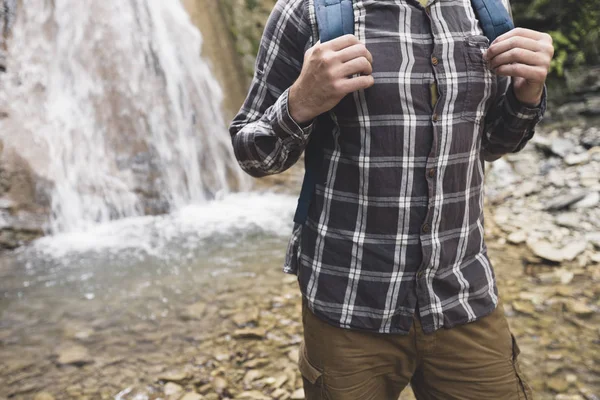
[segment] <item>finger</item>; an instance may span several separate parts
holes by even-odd
[[[506,76],[516,77],[520,77],[525,79],[530,82],[544,83],[547,73],[547,69],[541,67],[533,66],[517,63],[514,64],[509,64],[498,67],[495,71],[497,75]]]
[[[343,80],[339,84],[342,92],[347,94],[361,89],[365,89],[370,87],[374,85],[374,79],[372,75],[362,75]]]
[[[543,51],[544,47],[542,43],[536,40],[530,38],[518,36],[514,36],[506,40],[497,43],[490,46],[487,50],[484,56],[486,60],[490,61],[498,55],[508,51],[512,49],[519,48],[534,51]]]
[[[338,76],[347,77],[356,74],[361,74],[368,75],[372,74],[372,64],[364,57],[360,57],[351,60],[343,64],[339,67]]]
[[[338,59],[343,63],[356,58],[361,57],[365,57],[370,63],[374,62],[371,54],[366,48],[364,44],[360,43],[341,49],[337,54]]]
[[[328,50],[338,51],[353,45],[360,43],[356,36],[351,34],[347,34],[336,38],[326,42],[321,45]]]
[[[516,28],[496,38],[492,43],[493,44],[501,42],[515,36],[520,36],[530,38],[536,40],[550,41],[551,43],[551,38],[548,34],[529,29],[523,28]]]
[[[549,66],[550,60],[545,54],[532,51],[520,48],[515,48],[496,56],[489,62],[489,66],[491,69],[495,69],[503,65],[515,63],[519,63],[532,66],[545,67]]]

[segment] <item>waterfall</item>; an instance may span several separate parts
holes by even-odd
[[[7,110],[8,117],[0,120],[0,134],[5,143],[17,148],[41,180],[50,182],[51,219],[49,223],[50,233],[82,230],[101,222],[160,211],[174,210],[186,205],[205,202],[227,192],[248,185],[235,161],[220,108],[222,93],[207,64],[200,55],[202,36],[193,25],[179,0],[116,0],[94,1],[70,0],[28,0],[20,2],[8,44],[6,73],[0,75],[0,110]]]

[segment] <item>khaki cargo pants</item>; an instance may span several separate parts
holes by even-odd
[[[475,322],[448,329],[441,329],[432,334],[424,335],[417,317],[408,335],[385,334],[343,329],[329,324],[314,315],[303,300],[303,311],[304,339],[300,351],[299,367],[303,377],[306,400],[396,400],[404,388],[410,383],[418,400],[533,400],[531,390],[523,379],[517,360],[519,349],[510,331],[501,305],[491,314]]]

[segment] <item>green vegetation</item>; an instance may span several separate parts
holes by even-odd
[[[551,73],[550,82],[554,89],[565,86],[565,82],[569,76],[579,75],[577,69],[591,65],[600,65],[600,59],[600,0],[511,0],[515,22],[519,26],[549,33],[553,37],[556,51]],[[241,57],[243,69],[249,80],[254,70],[254,61],[264,24],[276,0],[221,0],[220,4]]]
[[[563,80],[566,71],[587,65],[596,65],[600,63],[600,48],[598,44],[600,37],[600,0],[512,0],[511,2],[516,25],[548,33],[554,38],[555,56],[552,66],[552,80]]]

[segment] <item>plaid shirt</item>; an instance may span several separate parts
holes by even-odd
[[[319,40],[312,0],[279,0],[269,19],[260,45],[255,74],[246,101],[230,127],[235,154],[243,170],[256,177],[282,172],[298,161],[310,136],[318,136],[324,155],[316,190],[312,198],[307,222],[294,227],[283,271],[298,275],[299,285],[313,313],[338,327],[393,333],[407,333],[417,312],[425,333],[473,321],[494,311],[498,301],[495,277],[485,248],[483,223],[484,160],[495,160],[503,154],[520,150],[531,137],[545,110],[545,90],[541,106],[533,108],[521,104],[514,96],[509,78],[497,76],[487,69],[481,53],[489,46],[468,0],[430,0],[426,9],[417,1],[354,0],[355,34],[373,54],[374,87],[347,95],[336,107],[306,127],[299,126],[288,114],[288,90],[301,72],[304,51]],[[432,107],[430,88],[435,83],[439,97]]]

